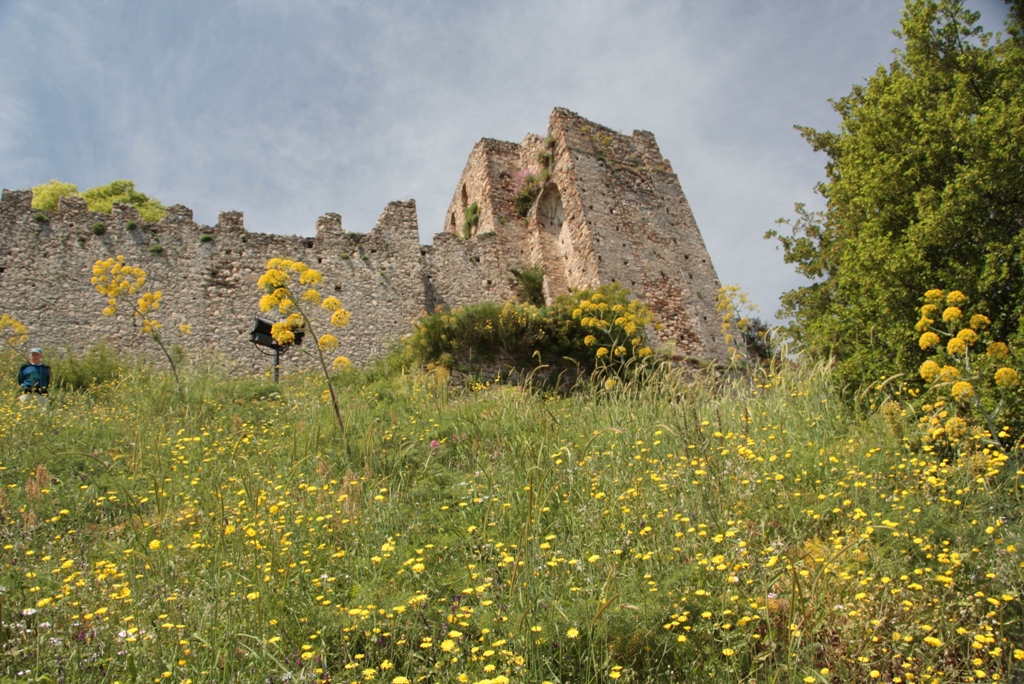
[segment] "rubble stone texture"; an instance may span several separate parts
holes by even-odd
[[[616,281],[647,302],[665,327],[660,342],[673,342],[676,355],[723,359],[726,353],[714,304],[720,284],[677,177],[649,131],[635,131],[627,137],[558,107],[551,115],[547,138],[530,134],[519,144],[483,138],[472,150],[447,214],[445,226],[429,247],[419,243],[415,201],[389,203],[369,234],[345,233],[339,214],[326,214],[317,221],[315,238],[246,232],[241,212],[222,212],[215,227],[196,224],[188,207],[173,205],[159,224],[145,224],[134,207],[116,204],[111,214],[90,212],[81,198],[64,197],[53,213],[31,209],[32,190],[4,190],[0,204],[0,309],[28,325],[33,343],[53,352],[69,348],[79,353],[101,339],[122,350],[153,354],[152,343],[137,333],[130,315],[101,316],[105,301],[90,284],[94,261],[117,255],[149,272],[149,282],[162,292],[166,341],[180,344],[196,358],[223,359],[236,368],[267,370],[269,362],[258,355],[247,335],[259,305],[256,283],[270,257],[296,258],[323,272],[322,294],[337,296],[352,313],[352,324],[337,332],[341,352],[359,365],[383,354],[391,343],[411,331],[415,319],[424,311],[514,298],[516,281],[510,269],[543,268],[545,298]],[[516,207],[516,194],[530,176],[545,178],[524,217]],[[286,355],[285,366],[306,365],[309,359],[294,350]],[[479,213],[475,224],[467,225],[466,210],[475,202]],[[178,339],[177,324],[191,323],[193,335]],[[107,229],[93,232],[98,221]]]

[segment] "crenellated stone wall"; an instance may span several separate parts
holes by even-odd
[[[148,271],[150,282],[164,293],[165,337],[195,355],[224,358],[239,368],[267,370],[269,361],[257,355],[247,336],[260,299],[255,284],[270,257],[299,259],[323,272],[322,294],[337,296],[352,313],[352,324],[338,332],[342,352],[359,365],[383,353],[390,342],[408,333],[422,311],[514,298],[512,270],[538,266],[545,270],[545,293],[549,300],[571,290],[617,281],[648,302],[666,327],[662,340],[671,340],[680,354],[723,359],[725,351],[713,307],[719,282],[676,175],[648,131],[624,136],[561,108],[552,112],[547,139],[530,134],[519,144],[483,138],[472,150],[446,216],[444,229],[429,246],[420,245],[415,202],[391,202],[368,234],[346,233],[338,213],[318,218],[315,237],[247,233],[241,212],[223,212],[214,226],[196,224],[189,208],[175,204],[160,223],[145,223],[134,207],[116,204],[110,214],[90,212],[81,198],[64,197],[52,213],[31,209],[32,190],[4,190],[0,204],[0,310],[26,323],[34,343],[55,351],[68,347],[79,351],[104,338],[125,351],[152,353],[151,343],[136,333],[131,316],[102,317],[105,301],[89,284],[94,261],[118,255]],[[546,164],[550,175],[524,218],[516,209],[516,184],[527,172],[540,173]],[[465,209],[476,201],[480,220],[465,231]],[[177,324],[190,322],[193,334],[179,338]],[[288,363],[309,363],[297,352],[291,352]]]

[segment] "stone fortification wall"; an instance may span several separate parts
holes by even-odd
[[[29,326],[33,342],[53,350],[85,348],[105,338],[122,349],[152,354],[152,343],[134,333],[131,315],[101,316],[105,301],[90,284],[94,261],[118,255],[148,271],[150,284],[163,292],[164,337],[198,355],[222,355],[234,364],[266,371],[269,361],[255,355],[247,335],[259,304],[256,283],[270,257],[299,259],[323,271],[322,293],[336,295],[353,314],[353,324],[337,332],[343,353],[358,364],[380,354],[389,341],[409,332],[412,322],[427,305],[414,202],[391,202],[369,234],[344,233],[339,215],[329,213],[318,220],[315,238],[246,233],[241,212],[222,213],[216,226],[196,225],[188,208],[174,205],[160,223],[146,225],[133,207],[118,205],[110,215],[90,212],[80,198],[64,197],[54,213],[31,210],[31,191],[4,191],[0,207],[0,288],[5,302],[3,309]],[[194,332],[185,338],[178,335],[177,324],[190,322]],[[91,226],[99,221],[106,228],[103,235],[95,235]],[[309,362],[294,351],[288,360],[304,364]],[[151,249],[158,244],[163,248],[158,254]]]
[[[164,292],[165,337],[196,355],[216,355],[241,368],[267,370],[269,361],[256,355],[247,335],[258,306],[257,280],[270,257],[299,259],[323,272],[322,294],[337,296],[352,313],[352,324],[338,333],[342,353],[358,364],[384,353],[390,341],[407,334],[421,311],[512,299],[517,291],[511,269],[543,268],[546,298],[615,281],[647,301],[666,328],[661,337],[683,354],[723,359],[726,353],[713,304],[720,284],[681,187],[650,132],[637,131],[627,137],[563,109],[552,112],[547,138],[529,134],[519,144],[483,138],[472,150],[445,218],[444,229],[429,247],[419,245],[415,202],[391,202],[369,234],[345,233],[338,214],[326,214],[317,221],[315,238],[246,233],[241,212],[222,212],[215,227],[196,224],[188,207],[174,205],[160,223],[145,224],[134,207],[116,204],[111,215],[90,212],[81,198],[64,197],[54,212],[37,212],[31,208],[31,190],[4,191],[0,205],[0,291],[3,309],[29,325],[33,341],[55,351],[67,347],[80,351],[105,338],[120,348],[153,354],[152,344],[134,332],[131,316],[102,317],[105,301],[89,284],[94,261],[118,255],[148,271],[152,285]],[[529,174],[541,179],[525,217],[517,209],[517,195]],[[480,212],[476,223],[465,230],[465,209],[475,202]],[[179,322],[192,324],[193,335],[179,339],[176,329]],[[295,351],[288,363],[309,363]],[[105,228],[99,236],[91,228],[98,222]]]

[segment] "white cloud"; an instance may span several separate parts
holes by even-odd
[[[481,136],[519,141],[527,132],[543,133],[551,108],[563,105],[613,129],[651,129],[679,175],[721,278],[749,290],[770,317],[780,292],[801,283],[762,234],[797,201],[811,201],[824,164],[791,128],[796,122],[829,129],[838,123],[826,99],[840,97],[890,57],[901,4],[894,0],[682,3],[666,0],[472,3],[395,1],[386,3],[301,1],[134,3],[32,3],[24,0],[0,11],[0,186],[21,188],[56,177],[87,187],[125,176],[162,201],[190,205],[199,221],[214,222],[218,210],[243,210],[250,230],[311,233],[318,214],[337,210],[350,230],[368,230],[388,200],[411,196],[417,199],[423,238],[441,229],[443,216],[469,151]],[[998,0],[977,0],[988,16],[1003,10]]]

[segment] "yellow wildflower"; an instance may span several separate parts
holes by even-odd
[[[347,370],[352,368],[352,364],[348,358],[344,356],[339,356],[334,359],[332,366],[332,369],[336,371],[341,370]]]
[[[160,548],[162,544],[161,540],[157,539],[154,539],[149,542],[148,547],[151,550],[156,550]]]
[[[277,322],[272,325],[271,333],[275,341],[280,345],[285,345],[293,343],[295,339],[295,335],[286,322]]]
[[[1007,367],[1001,367],[995,373],[994,378],[996,385],[1003,387],[1009,387],[1016,386],[1019,382],[1019,375],[1015,369]]]
[[[972,346],[980,339],[974,329],[968,328],[958,331],[957,337],[965,342],[968,346]]]
[[[958,381],[952,386],[951,394],[953,398],[959,401],[966,401],[974,396],[974,390],[972,385],[966,381]]]
[[[927,350],[938,345],[940,340],[936,333],[929,331],[924,333],[923,333],[919,339],[919,345],[922,350]]]
[[[283,287],[287,284],[290,279],[289,275],[283,271],[275,269],[269,269],[257,280],[257,286],[268,293]]]
[[[338,328],[344,327],[350,322],[351,316],[350,312],[342,308],[338,308],[332,313],[331,320],[332,325]]]
[[[943,312],[942,317],[943,321],[949,323],[959,320],[962,316],[962,312],[960,308],[953,306],[948,306]]]
[[[944,298],[944,292],[940,289],[931,289],[926,291],[924,295],[926,302],[933,304],[941,304]]]
[[[915,330],[919,332],[924,332],[928,330],[930,326],[935,322],[932,318],[922,317],[915,325]]]
[[[946,298],[946,303],[951,306],[959,307],[966,303],[968,300],[967,296],[959,290],[954,290],[949,293]]]
[[[300,275],[300,283],[303,285],[313,285],[319,283],[322,279],[322,273],[314,269],[307,269]]]
[[[267,312],[276,307],[281,303],[273,294],[262,295],[259,304],[260,312]]]
[[[596,357],[599,359],[607,356],[609,352],[608,348],[604,347],[599,347],[596,352]]]
[[[920,376],[927,382],[933,382],[940,372],[940,366],[933,360],[927,360],[920,366],[919,371]]]
[[[968,425],[966,421],[959,417],[952,417],[945,423],[945,430],[947,435],[953,438],[958,438],[963,437],[966,433]]]
[[[987,328],[991,322],[987,316],[980,314],[974,314],[970,320],[970,327],[975,330]]]
[[[319,338],[318,345],[321,350],[332,350],[338,347],[338,339],[334,335],[328,334],[324,334]]]
[[[954,337],[949,340],[946,348],[948,353],[952,355],[956,355],[965,353],[967,349],[966,343],[960,337]]]
[[[989,344],[986,352],[987,356],[995,360],[1006,360],[1009,356],[1009,348],[1004,342],[993,342]]]
[[[954,381],[960,377],[960,372],[956,367],[947,365],[941,368],[939,374],[939,380],[946,382]]]

